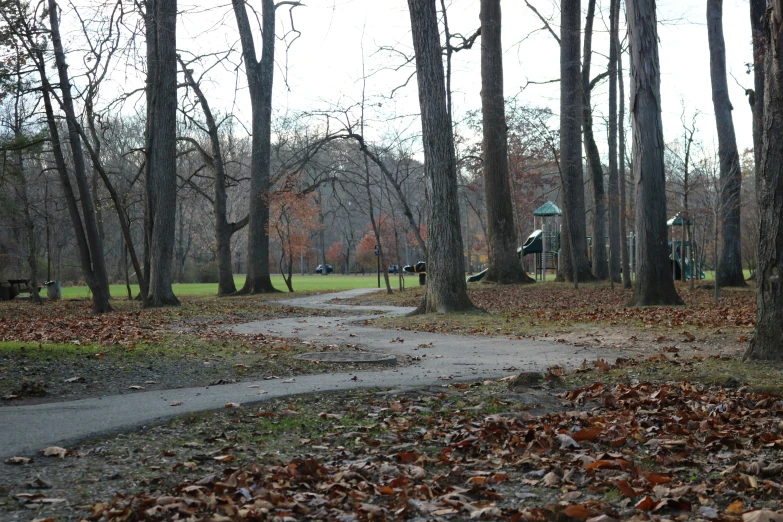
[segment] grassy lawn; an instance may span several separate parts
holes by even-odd
[[[294,274],[292,283],[295,291],[344,290],[359,288],[370,288],[377,287],[377,275],[347,275],[331,274],[326,276],[309,274],[303,276]],[[179,296],[198,295],[215,295],[217,291],[217,283],[200,284],[194,283],[192,284],[173,284],[174,293]],[[86,285],[77,287],[63,287],[62,292],[63,298],[73,298],[88,297],[89,289]],[[111,285],[111,292],[113,297],[121,297],[127,295],[126,287],[122,285]],[[272,275],[272,282],[276,288],[285,291],[286,287],[281,275]],[[235,280],[237,288],[241,288],[245,280],[245,275],[236,275]],[[131,285],[133,293],[138,293],[138,286]]]

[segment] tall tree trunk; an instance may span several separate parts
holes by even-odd
[[[616,16],[616,30],[614,34],[614,41],[616,50],[618,78],[619,102],[618,127],[619,134],[618,153],[619,169],[618,173],[619,181],[619,217],[621,260],[624,288],[630,289],[632,285],[630,271],[630,260],[629,247],[627,239],[627,228],[626,218],[628,210],[626,203],[626,165],[625,156],[626,152],[625,129],[625,80],[622,62],[622,52],[619,34],[620,2],[618,2]]]
[[[593,190],[592,237],[592,273],[599,280],[607,279],[609,275],[608,261],[606,247],[607,217],[603,170],[600,156],[593,132],[591,98],[590,77],[592,52],[591,48],[595,7],[595,0],[588,0],[585,28],[582,73],[582,93],[584,102],[582,108],[584,143],[585,154],[587,158],[588,171],[591,178]]]
[[[610,41],[609,64],[609,175],[608,179],[609,199],[609,242],[610,246],[609,275],[612,281],[619,282],[621,269],[620,212],[620,203],[618,181],[617,142],[617,59],[619,51],[616,44],[617,36],[619,29],[619,0],[610,0]]]
[[[668,305],[679,305],[683,304],[674,286],[667,251],[667,242],[665,176],[663,159],[664,147],[661,114],[660,77],[655,0],[626,0],[631,56],[631,106],[633,137],[633,170],[636,189],[637,267],[637,279],[629,306]]]
[[[524,271],[516,253],[516,241],[509,183],[507,140],[507,124],[505,114],[505,102],[503,94],[503,73],[501,31],[501,13],[500,0],[481,0],[480,16],[481,24],[481,91],[483,126],[483,170],[488,229],[489,270],[481,281],[503,283],[530,283],[535,282]]]
[[[446,92],[435,0],[408,0],[415,57],[422,126],[422,137],[425,162],[425,177],[427,186],[428,220],[427,281],[424,302],[419,309],[424,312],[448,312],[473,308],[466,289],[457,189],[456,163],[452,130],[446,103]]]
[[[560,113],[560,163],[563,188],[564,218],[562,226],[562,235],[559,270],[557,280],[574,281],[574,271],[579,282],[594,280],[588,264],[586,249],[586,225],[583,174],[581,152],[581,130],[583,101],[582,94],[580,47],[580,34],[581,0],[562,0],[561,5],[561,35],[560,54],[561,86]]]
[[[146,0],[144,13],[145,31],[146,57],[148,70],[145,82],[146,114],[145,125],[144,201],[144,221],[143,274],[136,274],[140,284],[142,306],[148,306],[150,296],[149,292],[155,205],[155,195],[152,177],[152,153],[156,139],[155,124],[155,105],[157,97],[155,91],[157,55],[157,43],[156,39],[157,29],[156,4],[158,0]],[[146,287],[146,296],[143,292]]]
[[[720,269],[716,276],[716,284],[723,286],[745,286],[741,253],[740,212],[741,171],[731,110],[733,110],[729,97],[726,69],[725,46],[722,23],[722,10],[723,0],[707,0],[707,24],[710,53],[710,67],[712,90],[712,97],[717,127],[720,169],[721,219],[721,233],[722,237]]]
[[[52,42],[59,79],[61,104],[67,118],[67,126],[73,161],[73,173],[79,193],[79,197],[82,209],[82,217],[73,220],[74,226],[82,227],[82,218],[86,240],[85,250],[81,254],[85,279],[93,295],[93,313],[101,313],[110,312],[108,278],[101,240],[98,231],[92,198],[88,183],[86,169],[80,136],[77,126],[65,56],[60,35],[58,15],[59,10],[55,0],[48,0]],[[44,71],[40,70],[43,81],[45,75]],[[50,122],[50,134],[52,125],[56,126],[55,122]],[[54,133],[51,139],[56,139]],[[63,161],[62,167],[66,168]]]
[[[179,301],[172,291],[172,267],[175,239],[176,209],[176,123],[177,95],[176,26],[177,0],[155,0],[155,20],[156,53],[154,67],[150,64],[149,71],[155,70],[154,97],[154,137],[150,154],[150,174],[154,195],[154,223],[152,232],[150,270],[149,305],[154,307],[179,305]]]
[[[783,290],[783,202],[783,0],[771,0],[768,15],[765,49],[764,88],[764,124],[761,166],[757,188],[757,199],[759,207],[759,216],[756,282],[757,290],[756,332],[745,355],[745,359],[783,360]]]
[[[269,236],[268,232],[271,155],[271,117],[274,64],[275,20],[275,8],[274,0],[262,0],[262,49],[261,60],[257,61],[253,36],[246,10],[244,0],[232,0],[233,7],[240,35],[251,103],[251,175],[248,241],[247,274],[244,286],[239,293],[248,294],[277,292],[271,281],[269,261]]]

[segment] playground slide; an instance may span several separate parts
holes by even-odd
[[[481,280],[485,275],[489,269],[488,268],[484,270],[471,276],[467,277],[466,281],[469,282],[477,282]]]

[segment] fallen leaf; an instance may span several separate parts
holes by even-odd
[[[224,408],[238,408],[242,405],[239,403],[229,402],[224,405]]]
[[[740,500],[736,500],[729,504],[726,510],[727,514],[735,516],[738,516],[743,514],[744,507],[744,503]]]
[[[586,520],[592,516],[594,513],[581,504],[574,504],[564,509],[563,513],[568,516],[580,520]]]
[[[179,406],[183,404],[181,401],[172,401],[174,402],[170,403],[170,406]]]
[[[24,465],[33,462],[33,459],[29,458],[15,456],[6,459],[3,461],[7,464],[14,465]]]
[[[742,516],[742,522],[783,522],[783,514],[769,510],[757,510],[745,513]]]
[[[603,429],[600,427],[592,427],[594,428],[585,429],[577,431],[572,433],[572,437],[576,442],[591,441],[595,440],[602,433]]]
[[[219,455],[221,456],[217,456],[213,457],[213,460],[220,462],[228,462],[234,460],[235,457],[232,455]]]
[[[55,446],[51,446],[45,448],[40,451],[44,456],[49,457],[55,457],[64,458],[68,451],[64,448]]]

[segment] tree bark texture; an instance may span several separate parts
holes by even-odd
[[[144,178],[145,196],[143,262],[143,274],[137,274],[138,279],[143,279],[147,294],[141,296],[142,306],[146,307],[149,302],[149,292],[151,261],[152,242],[154,223],[155,199],[154,187],[152,181],[152,153],[156,137],[155,126],[155,102],[156,98],[155,87],[156,72],[153,65],[157,63],[157,47],[156,36],[157,32],[156,5],[157,0],[146,0],[144,18],[147,67],[148,67],[145,83],[146,112],[145,137],[145,153]]]
[[[489,270],[481,281],[499,283],[529,283],[534,281],[524,271],[516,253],[516,239],[509,181],[507,142],[507,128],[503,90],[503,73],[501,31],[501,13],[500,0],[482,0],[480,10],[481,32],[481,93],[483,124],[483,169],[488,231]]]
[[[245,283],[239,293],[248,294],[278,292],[271,283],[269,260],[269,236],[268,232],[271,155],[271,122],[273,75],[274,71],[275,9],[274,0],[262,0],[262,49],[261,60],[257,61],[252,32],[243,0],[232,0],[233,7],[240,35],[251,103],[251,178],[248,240],[247,275]]]
[[[722,10],[723,0],[707,0],[707,24],[710,54],[710,67],[713,103],[717,128],[719,150],[721,211],[721,233],[722,237],[720,265],[715,282],[720,286],[745,286],[742,263],[741,250],[740,211],[741,172],[732,115],[733,108],[730,101],[727,80],[725,50],[722,22]]]
[[[93,304],[92,309],[94,313],[104,313],[112,310],[109,301],[109,291],[108,278],[100,235],[98,231],[92,197],[88,182],[81,140],[76,124],[75,114],[65,56],[59,29],[58,8],[55,0],[48,0],[52,42],[60,87],[60,100],[67,117],[67,126],[73,162],[73,173],[79,194],[82,216],[79,218],[78,209],[72,219],[75,228],[83,226],[86,240],[84,245],[80,245],[80,255],[85,279],[93,295]],[[51,102],[47,114],[47,121],[51,111],[50,134],[55,125]],[[42,80],[46,79],[44,70],[40,69]],[[60,174],[62,182],[63,176],[68,177],[66,170]],[[64,159],[61,167],[65,169]],[[57,137],[52,133],[53,140]]]
[[[754,90],[750,94],[749,99],[753,115],[753,138],[755,167],[754,171],[757,181],[761,170],[763,141],[764,103],[765,84],[764,75],[764,58],[766,49],[767,37],[764,22],[767,0],[750,0],[750,12],[752,36],[753,54]]]
[[[756,280],[757,288],[757,311],[755,335],[745,355],[748,359],[783,360],[783,279],[783,191],[783,0],[772,0],[767,22],[767,43],[765,51],[764,125],[761,170],[757,187],[757,199],[759,207],[759,227]]]
[[[665,178],[663,157],[664,147],[661,114],[660,77],[655,0],[626,0],[631,60],[631,98],[630,109],[632,117],[633,141],[633,170],[636,189],[637,276],[633,294],[628,306],[669,305],[679,305],[684,304],[675,289],[668,257],[667,240]]]
[[[619,189],[619,217],[621,260],[623,280],[623,287],[630,289],[632,285],[630,271],[630,255],[627,237],[627,230],[626,217],[627,213],[626,196],[626,162],[625,157],[626,153],[625,130],[625,79],[623,71],[621,45],[619,35],[620,2],[618,1],[617,7],[614,38],[614,43],[616,48],[618,89],[619,93],[618,135],[618,157],[619,163],[618,167]]]
[[[422,137],[425,162],[425,175],[427,192],[428,220],[427,281],[424,302],[421,309],[424,313],[435,312],[443,313],[473,308],[466,288],[457,187],[456,162],[451,124],[447,103],[435,0],[408,0],[415,57],[422,126]]]
[[[617,63],[618,49],[616,43],[619,21],[619,6],[620,0],[610,0],[610,32],[609,75],[609,166],[608,187],[609,197],[608,201],[609,233],[610,250],[609,255],[609,275],[614,282],[619,282],[621,269],[620,212],[620,204],[618,180],[617,140],[617,119],[618,115],[617,102]]]
[[[152,231],[150,268],[149,305],[156,307],[180,304],[173,292],[172,285],[172,265],[175,241],[176,209],[176,119],[177,101],[176,16],[177,0],[155,0],[155,64],[148,64],[149,70],[155,74],[153,87],[154,105],[153,121],[155,137],[152,141],[150,155],[150,174],[152,189],[155,196],[154,207],[154,223]]]
[[[580,34],[581,0],[562,0],[561,5],[561,34],[560,53],[561,85],[560,116],[560,157],[561,179],[563,187],[564,217],[561,237],[560,268],[556,279],[573,281],[575,270],[578,281],[583,282],[593,279],[588,263],[586,251],[586,225],[583,174],[581,152],[581,130],[583,101],[582,90],[580,48]]]
[[[592,272],[596,279],[603,280],[608,278],[609,272],[606,244],[607,219],[606,196],[604,186],[604,178],[600,155],[593,132],[590,81],[593,24],[595,11],[595,0],[588,0],[587,13],[585,25],[582,73],[582,90],[584,103],[582,109],[584,146],[588,169],[593,189],[592,238]]]

